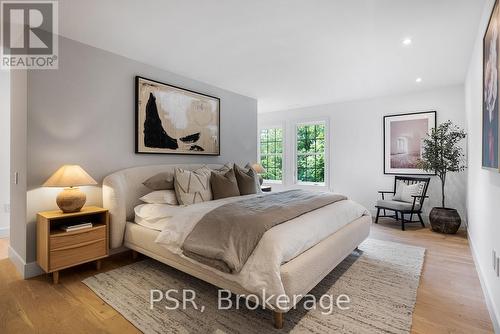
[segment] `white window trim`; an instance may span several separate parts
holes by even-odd
[[[282,180],[268,180],[264,179],[263,182],[267,184],[285,184],[286,173],[286,162],[285,158],[286,142],[286,129],[285,124],[282,123],[280,124],[261,125],[258,127],[257,150],[257,161],[261,164],[260,137],[261,131],[265,129],[278,129],[278,128],[282,130],[282,151],[281,155],[282,161]],[[273,153],[267,155],[279,155],[279,153]]]
[[[300,120],[293,122],[292,127],[293,125],[293,148],[293,184],[300,186],[305,186],[322,187],[329,188],[330,183],[329,178],[330,170],[329,172],[330,162],[330,123],[329,118],[325,117],[326,118],[321,118],[305,120]],[[311,182],[299,181],[297,171],[297,157],[300,155],[305,155],[297,152],[297,127],[305,125],[313,125],[317,124],[325,124],[325,160],[325,173],[324,177],[325,179],[323,183]],[[306,154],[311,156],[312,154]],[[319,153],[312,153],[317,154]]]

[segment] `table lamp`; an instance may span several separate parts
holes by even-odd
[[[59,208],[65,213],[78,212],[84,205],[86,201],[86,194],[80,190],[77,186],[94,185],[98,183],[86,172],[78,165],[64,165],[57,170],[43,185],[45,187],[64,187],[64,190],[59,193],[56,199],[56,202]]]
[[[264,167],[259,163],[254,163],[252,166],[252,167],[259,176],[259,181],[262,186],[263,181],[263,177],[260,175],[266,173],[266,171]]]

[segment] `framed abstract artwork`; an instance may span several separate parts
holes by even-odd
[[[430,133],[431,129],[436,127],[436,111],[429,111],[427,112],[422,112],[394,115],[384,116],[384,174],[398,174],[421,175],[435,175],[418,168],[417,164],[422,155],[423,139]]]
[[[499,26],[500,22],[498,1],[496,1],[483,39],[483,95],[482,118],[482,164],[483,168],[498,170],[499,166],[499,112],[498,107],[499,79],[498,75],[499,59]]]
[[[136,122],[135,149],[136,153],[171,154],[210,155],[220,155],[220,99],[215,97],[137,76],[135,80],[136,98],[136,113],[135,118]]]

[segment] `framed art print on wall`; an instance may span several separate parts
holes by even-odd
[[[430,133],[431,129],[436,127],[436,111],[430,111],[426,112],[422,112],[394,115],[384,116],[384,174],[432,175],[435,175],[418,168],[417,164],[422,155],[422,149],[423,139]]]
[[[220,99],[215,97],[137,76],[135,80],[136,98],[136,149],[136,153],[175,154],[206,155],[220,155]]]
[[[498,170],[499,166],[499,112],[498,107],[499,79],[498,75],[499,57],[499,31],[500,17],[498,1],[496,1],[491,14],[490,18],[483,40],[483,96],[482,119],[482,168]]]

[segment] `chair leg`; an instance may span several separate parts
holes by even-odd
[[[405,223],[404,214],[405,213],[401,212],[401,227],[402,231],[405,231]]]
[[[376,216],[375,223],[378,224],[379,214],[380,216],[380,210],[382,209],[378,208],[377,207],[377,212]]]
[[[399,221],[399,218],[398,213],[399,212],[395,211],[395,217],[396,221]]]
[[[426,227],[424,222],[420,213],[416,214],[418,215],[420,222],[423,228],[424,227],[425,228]]]

